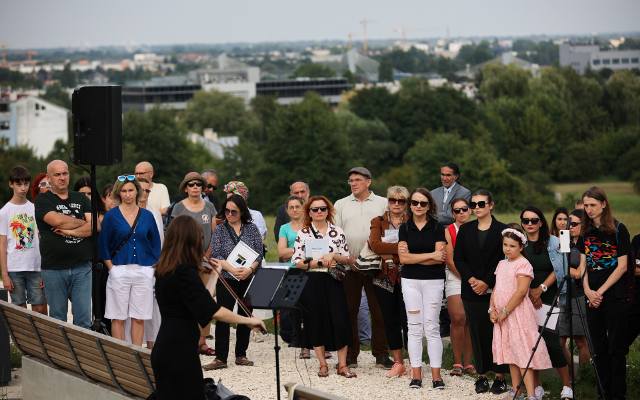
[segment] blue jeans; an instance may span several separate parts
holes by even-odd
[[[49,306],[49,313],[52,318],[67,322],[68,306],[68,301],[71,300],[72,304],[73,321],[74,325],[85,328],[90,328],[92,323],[91,306],[92,282],[92,271],[90,262],[87,262],[63,269],[42,269],[41,273],[45,286],[45,293]]]

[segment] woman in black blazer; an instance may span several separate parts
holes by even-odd
[[[475,385],[475,389],[478,394],[490,391],[496,395],[508,391],[504,376],[508,369],[507,365],[497,365],[493,363],[492,346],[493,325],[488,317],[491,290],[495,284],[495,270],[499,261],[504,258],[501,231],[508,227],[494,218],[492,212],[494,205],[492,194],[486,190],[478,190],[471,196],[470,207],[478,219],[462,225],[458,231],[454,253],[454,262],[461,275],[462,286],[461,293],[463,303],[468,322],[478,376]],[[496,377],[490,389],[486,374],[489,370],[496,373]]]

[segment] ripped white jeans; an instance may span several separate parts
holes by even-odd
[[[440,368],[442,363],[443,345],[439,328],[439,315],[442,304],[445,279],[433,280],[423,280],[402,278],[402,289],[408,323],[408,349],[411,367],[417,368],[422,366],[422,340],[423,336],[427,338],[427,348],[430,368]]]

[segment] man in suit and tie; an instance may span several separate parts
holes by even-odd
[[[430,191],[437,206],[438,215],[437,216],[439,222],[445,226],[454,223],[454,217],[450,205],[451,201],[458,198],[464,198],[468,201],[471,195],[470,190],[463,186],[458,182],[460,178],[460,173],[458,165],[452,162],[448,162],[441,167],[440,174],[442,186]]]

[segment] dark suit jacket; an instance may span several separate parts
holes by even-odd
[[[281,226],[291,221],[287,213],[284,205],[281,205],[278,209],[276,215],[276,217],[274,225],[274,235],[276,243],[278,242],[279,238],[279,231]]]
[[[501,222],[492,217],[492,222],[483,247],[479,247],[478,234],[478,221],[476,220],[463,224],[458,231],[454,253],[454,259],[455,265],[461,275],[462,285],[461,295],[463,300],[470,301],[488,301],[490,294],[478,295],[473,291],[468,281],[472,277],[483,281],[492,289],[495,285],[495,271],[498,263],[505,257],[502,250],[502,237],[501,232],[508,227]]]
[[[454,218],[450,206],[451,201],[458,198],[464,198],[468,201],[470,200],[471,194],[470,190],[460,184],[456,183],[453,187],[447,199],[447,203],[443,203],[444,195],[444,187],[442,186],[432,190],[431,194],[436,204],[438,213],[437,214],[438,222],[446,226],[454,222]]]

